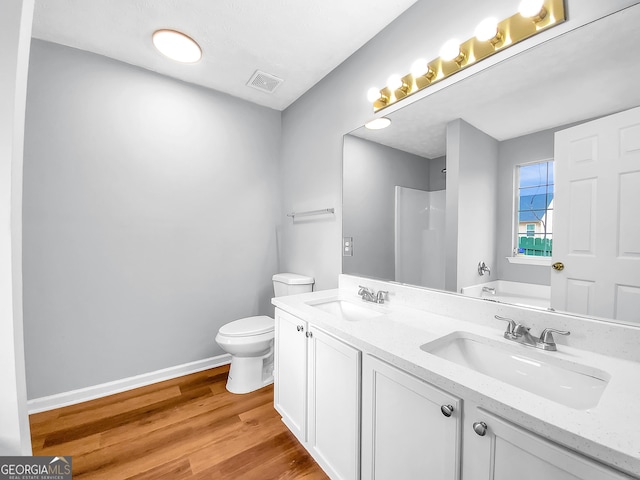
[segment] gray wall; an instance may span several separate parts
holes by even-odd
[[[343,197],[343,235],[354,237],[354,257],[343,257],[343,273],[349,273],[384,279],[395,279],[395,238],[394,234],[395,210],[395,185],[429,191],[429,179],[430,159],[424,158],[349,135],[344,136]]]
[[[496,257],[496,220],[498,141],[459,118],[447,125],[447,184],[446,235],[447,241],[445,289],[459,292],[461,287],[477,284],[487,280],[478,274],[478,263],[483,262],[495,271]]]
[[[271,314],[272,275],[277,272],[276,226],[281,220],[278,198],[278,158],[281,134],[281,113],[221,94],[174,80],[100,56],[40,41],[33,41],[28,86],[24,183],[24,281],[26,361],[29,398],[36,398],[111,381],[223,354],[213,339],[221,324],[248,315]]]
[[[32,455],[26,400],[25,365],[24,360],[21,244],[22,240],[22,172],[25,105],[31,26],[34,4],[33,0],[11,0],[3,3],[0,18],[0,140],[0,368],[0,456],[21,455]]]
[[[429,191],[438,191],[446,189],[446,174],[441,171],[446,168],[446,156],[442,156],[429,160]]]

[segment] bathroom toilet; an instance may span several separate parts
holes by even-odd
[[[226,387],[229,392],[239,394],[248,393],[273,383],[274,347],[273,349],[275,323],[273,318],[266,316],[252,316],[230,322],[221,327],[215,339],[222,349],[231,355],[231,364]],[[314,281],[313,277],[290,273],[280,273],[272,277],[275,296],[293,295],[312,291]]]

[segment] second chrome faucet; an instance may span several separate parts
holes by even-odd
[[[385,296],[389,292],[380,290],[377,293],[373,290],[366,287],[360,285],[359,288],[358,295],[360,295],[364,301],[380,304],[383,304],[385,300]]]
[[[570,331],[563,331],[550,328],[545,328],[541,333],[540,337],[536,337],[530,334],[530,328],[516,322],[512,319],[496,315],[493,317],[499,320],[509,322],[504,333],[504,338],[511,340],[524,345],[533,347],[548,351],[557,351],[557,347],[553,337],[553,333],[564,335],[570,335]]]

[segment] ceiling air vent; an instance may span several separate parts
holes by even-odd
[[[257,70],[256,71],[249,80],[246,85],[248,86],[267,93],[273,93],[276,89],[284,80],[277,77],[261,71]]]

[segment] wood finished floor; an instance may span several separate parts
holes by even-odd
[[[273,406],[273,385],[242,396],[230,394],[225,388],[228,366],[224,366],[76,405],[31,415],[30,419],[33,451],[34,455],[72,456],[73,478],[97,480],[154,479],[306,479],[311,480],[328,478],[285,426]]]

